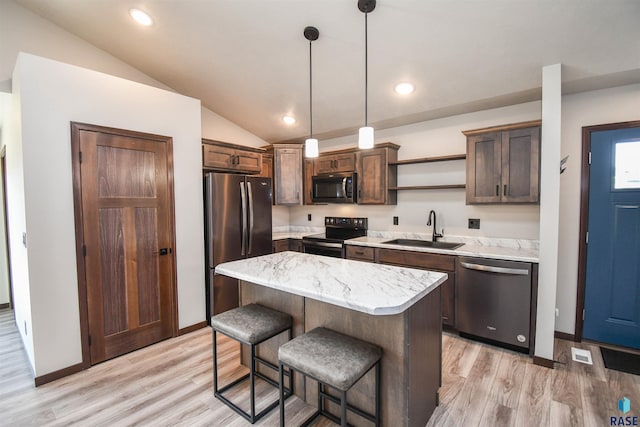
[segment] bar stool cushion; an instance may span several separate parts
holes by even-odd
[[[259,343],[291,327],[293,318],[289,315],[257,304],[250,304],[245,306],[239,307],[219,314],[211,318],[211,326],[218,331],[232,338],[248,344],[254,344]]]
[[[324,383],[341,391],[347,391],[356,382],[380,359],[382,352],[381,348],[370,343],[323,328],[316,328],[311,331],[295,338],[279,347],[279,360],[287,365]]]

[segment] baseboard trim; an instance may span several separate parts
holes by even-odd
[[[533,359],[533,363],[536,365],[546,367],[552,369],[554,368],[554,362],[555,361],[544,358],[538,356],[534,356]]]
[[[35,386],[37,387],[53,381],[70,375],[79,372],[83,370],[83,365],[84,364],[80,363],[43,375],[35,378]]]
[[[575,336],[575,335],[557,331],[554,332],[554,337],[556,338],[565,340],[570,341],[577,342]]]
[[[204,322],[197,323],[181,329],[179,329],[178,334],[179,336],[187,334],[203,328],[207,326],[207,321],[202,321]]]
[[[0,309],[3,309],[10,308],[10,303],[4,303],[0,304]]]

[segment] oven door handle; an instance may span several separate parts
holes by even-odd
[[[342,248],[342,244],[340,243],[317,242],[313,242],[303,241],[303,244],[306,246],[327,247],[325,248]]]

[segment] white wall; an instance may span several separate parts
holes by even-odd
[[[432,208],[438,214],[438,229],[444,227],[446,235],[456,235],[534,239],[539,238],[539,205],[495,205],[491,206],[465,205],[465,189],[445,190],[415,190],[398,192],[398,204],[394,206],[367,206],[345,205],[305,206],[291,208],[290,220],[292,225],[323,227],[323,216],[365,216],[369,218],[369,229],[379,231],[396,231],[431,232],[426,225],[428,213]],[[466,138],[461,131],[492,126],[541,119],[541,105],[539,101],[518,105],[461,115],[394,128],[376,131],[376,143],[392,142],[401,146],[398,157],[404,159],[466,153]],[[465,160],[402,166],[398,167],[399,185],[465,184]],[[357,146],[357,136],[320,141],[321,151]],[[481,218],[481,227],[478,231],[467,229],[467,218]],[[399,216],[399,225],[393,226],[393,216]],[[312,213],[312,222],[307,221],[307,213]]]
[[[0,2],[0,74],[0,83],[10,79],[18,53],[25,52],[71,64],[163,89],[172,89],[135,68],[35,14],[12,1],[5,0]],[[202,137],[251,146],[265,146],[267,142],[202,106]]]
[[[9,290],[9,281],[7,265],[7,246],[2,243],[6,241],[4,223],[5,213],[1,202],[3,199],[3,190],[0,184],[0,305],[10,303]],[[4,122],[9,120],[12,99],[10,94],[0,92],[0,150],[5,146],[5,142],[9,135],[7,127]],[[0,179],[3,172],[0,167]]]
[[[557,303],[560,315],[556,320],[556,330],[571,334],[575,332],[575,316],[577,285],[579,231],[581,171],[582,127],[627,121],[640,120],[640,84],[564,96],[562,102],[562,149],[561,157],[569,156],[568,166],[560,181],[560,216]]]
[[[561,91],[562,83],[561,78],[562,64],[556,64],[543,67],[542,74],[543,83],[542,94],[542,115],[540,179],[541,194],[540,201],[540,243],[536,330],[535,345],[535,355],[549,361],[553,360],[556,296],[558,263],[559,197],[560,187],[561,115],[562,98]]]
[[[75,121],[169,136],[173,137],[177,271],[179,327],[184,327],[203,321],[205,317],[204,290],[204,253],[202,205],[200,102],[195,99],[104,74],[26,54],[20,54],[14,74],[14,90],[21,103],[21,121],[24,179],[24,202],[25,228],[28,238],[28,279],[32,321],[35,375],[39,376],[81,362],[81,352],[78,304],[70,139],[70,122]],[[12,238],[22,233],[18,224],[11,224]],[[18,159],[7,155],[7,162],[12,165],[19,164]],[[16,266],[16,270],[24,270],[24,265]],[[16,288],[25,284],[13,282]]]
[[[31,309],[30,288],[28,265],[28,253],[22,242],[22,235],[26,230],[25,205],[25,192],[23,158],[21,99],[20,90],[22,82],[20,76],[16,75],[13,80],[13,85],[16,91],[11,97],[11,109],[3,120],[3,142],[6,146],[7,190],[7,200],[8,208],[7,212],[9,241],[10,246],[13,289],[14,309],[15,318],[24,346],[32,367],[35,366],[33,334]]]
[[[202,110],[202,132],[203,138],[205,138],[227,142],[254,147],[263,147],[269,144],[267,142],[215,113],[203,107]]]

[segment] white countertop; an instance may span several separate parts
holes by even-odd
[[[264,286],[373,315],[391,315],[403,312],[446,280],[448,275],[443,273],[342,259],[296,252],[287,251],[219,264],[215,269],[215,273],[231,277]]]
[[[539,252],[536,248],[532,248],[512,246],[507,247],[503,246],[494,246],[482,245],[475,242],[467,243],[460,247],[454,250],[439,249],[424,247],[408,246],[382,243],[392,239],[387,237],[361,237],[345,241],[345,244],[350,245],[375,247],[399,250],[406,250],[420,252],[439,253],[451,255],[467,256],[505,260],[539,263]]]

